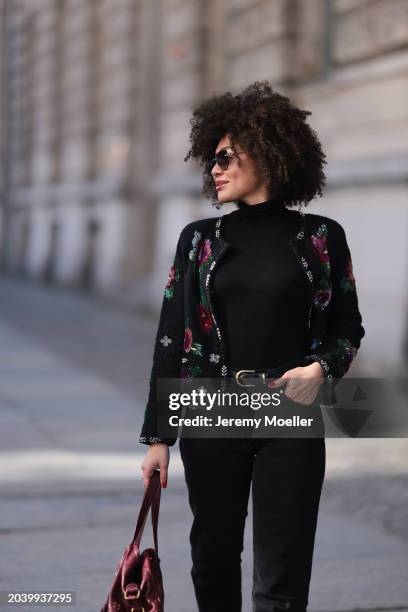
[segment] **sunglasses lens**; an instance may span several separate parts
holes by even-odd
[[[220,167],[222,170],[226,170],[228,167],[230,159],[225,150],[221,150],[223,151],[220,151],[217,157],[217,162]]]
[[[207,167],[209,172],[211,172],[215,165],[216,165],[217,161],[215,158],[208,162]]]
[[[216,154],[216,156],[209,162],[208,167],[210,172],[212,171],[213,167],[214,167],[216,163],[223,171],[227,169],[229,164],[230,159],[225,150],[223,150]]]

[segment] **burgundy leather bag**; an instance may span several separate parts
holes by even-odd
[[[164,597],[163,582],[158,553],[158,544],[157,531],[161,493],[160,472],[156,469],[145,491],[133,539],[131,543],[127,546],[117,567],[113,584],[101,612],[163,612]],[[151,506],[151,511],[154,540],[154,548],[147,548],[140,553],[140,543],[148,512]]]

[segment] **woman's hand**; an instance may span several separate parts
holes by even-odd
[[[158,468],[160,471],[160,483],[163,488],[167,487],[169,456],[169,448],[167,444],[163,443],[155,443],[150,445],[141,466],[143,482],[145,489],[149,485],[151,477],[153,476],[154,470]]]
[[[274,379],[273,383],[268,384],[268,387],[282,386],[285,383],[285,394],[288,398],[300,403],[308,405],[312,404],[324,379],[324,374],[322,366],[318,362],[314,362],[307,366],[294,368],[287,371],[278,379]]]

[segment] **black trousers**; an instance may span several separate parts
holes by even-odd
[[[181,438],[179,443],[193,519],[190,535],[192,562],[191,573],[199,612],[242,612],[241,557],[250,488],[252,483],[253,519],[253,612],[270,612],[280,610],[303,612],[307,607],[318,510],[325,469],[325,438],[272,438],[268,439],[232,438]]]

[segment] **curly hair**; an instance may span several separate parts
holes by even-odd
[[[313,113],[298,108],[290,103],[289,98],[274,91],[268,81],[255,81],[236,96],[229,92],[222,95],[211,97],[194,110],[190,122],[191,126],[190,139],[191,147],[183,161],[193,158],[203,165],[203,194],[212,200],[212,205],[220,209],[214,179],[207,164],[212,159],[219,140],[227,134],[230,139],[231,147],[234,151],[237,143],[254,159],[258,176],[263,179],[270,197],[277,195],[283,198],[288,206],[307,205],[317,194],[321,197],[326,178],[322,168],[326,158],[316,133],[306,122],[306,117]],[[237,162],[240,167],[243,163],[238,158]]]

